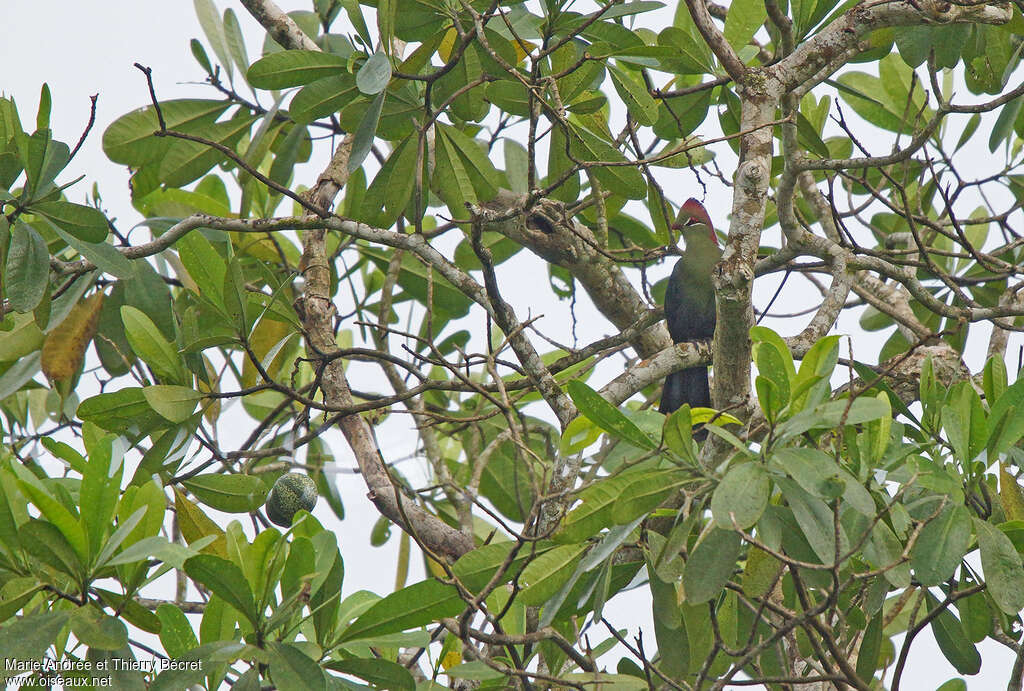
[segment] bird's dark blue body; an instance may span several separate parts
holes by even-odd
[[[716,323],[715,296],[711,281],[711,273],[721,254],[707,213],[699,203],[691,199],[683,207],[674,227],[682,232],[686,243],[685,250],[673,269],[666,288],[664,308],[668,330],[675,343],[709,339],[713,337]],[[711,407],[707,366],[701,365],[672,373],[666,378],[659,410],[667,415],[687,403],[692,407]]]

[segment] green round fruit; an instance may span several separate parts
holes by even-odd
[[[268,518],[275,524],[286,528],[290,527],[295,513],[300,510],[312,511],[316,504],[318,496],[315,482],[307,476],[299,473],[287,473],[276,481],[269,494],[265,504]]]

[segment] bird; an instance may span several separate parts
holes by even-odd
[[[680,232],[685,242],[685,248],[675,265],[667,283],[664,301],[664,310],[668,329],[674,343],[678,343],[711,338],[714,334],[716,319],[715,293],[711,281],[712,271],[722,254],[709,216],[704,206],[691,197],[681,207],[672,227]],[[671,373],[665,380],[659,411],[667,416],[687,403],[692,407],[711,407],[707,365],[700,365]]]

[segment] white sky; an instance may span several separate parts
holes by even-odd
[[[190,1],[110,0],[87,2],[52,0],[4,0],[0,14],[5,30],[0,46],[0,92],[16,97],[24,128],[32,131],[41,83],[48,81],[53,101],[51,124],[55,137],[74,147],[88,119],[90,95],[99,93],[96,124],[81,151],[60,179],[64,182],[84,173],[88,178],[66,192],[72,201],[82,202],[96,180],[107,211],[124,231],[142,219],[129,203],[127,170],[106,160],[101,148],[102,131],[117,117],[149,102],[144,76],[132,64],[138,62],[152,68],[158,96],[162,99],[187,97],[216,98],[215,91],[201,84],[204,75],[189,52],[189,38],[204,39]],[[316,512],[319,518],[337,531],[346,562],[345,595],[366,587],[384,595],[392,587],[397,539],[380,549],[368,547],[369,531],[377,517],[357,476],[338,476],[348,515],[343,523],[335,522],[322,499]],[[904,689],[934,688],[956,674],[925,632],[916,643]],[[969,689],[980,691],[1004,686],[1012,661],[1003,647],[991,644],[982,645],[983,671],[967,680]],[[615,599],[609,619],[628,624],[632,636],[641,625],[649,642],[654,638],[643,588]],[[530,305],[545,309],[545,326],[570,323],[567,303],[551,304],[551,293],[542,286],[539,291],[525,291],[509,296],[519,314],[525,316]],[[411,449],[407,417],[391,425],[397,435],[379,435],[386,458],[404,457]],[[233,6],[245,32],[250,59],[255,60],[262,45],[262,31],[238,3],[215,0],[220,10]],[[726,222],[725,191],[714,189],[712,180],[709,207],[717,225]],[[857,338],[858,359],[871,361],[881,343],[876,337]],[[666,188],[676,203],[691,195],[678,188],[694,186],[688,177]],[[520,276],[509,276],[527,265],[510,263],[498,271],[522,286],[530,284]],[[774,278],[758,282],[762,307],[774,290]],[[580,341],[604,334],[607,325],[584,330],[581,324]],[[284,9],[309,9],[310,1],[279,0]],[[845,316],[838,332],[857,333],[856,322]],[[336,447],[341,466],[352,467],[351,457]],[[422,576],[421,564],[414,558],[411,581]],[[403,472],[414,473],[413,462],[402,464]],[[311,174],[298,181],[310,184],[314,179]]]

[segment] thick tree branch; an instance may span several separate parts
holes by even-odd
[[[249,12],[267,31],[278,44],[287,49],[295,49],[315,51],[320,50],[319,46],[282,10],[271,0],[240,0],[242,4]]]
[[[766,69],[769,75],[780,83],[783,92],[799,89],[805,92],[829,76],[852,56],[864,49],[860,44],[863,37],[875,30],[886,27],[960,23],[1003,24],[1010,20],[1012,13],[1010,3],[974,4],[957,4],[940,0],[908,1],[875,0],[856,5],[811,38],[802,43],[787,57]]]
[[[383,514],[406,529],[428,552],[453,560],[475,547],[471,536],[451,527],[404,496],[389,474],[373,433],[366,421],[357,414],[342,417],[338,423],[357,460],[371,499]],[[303,298],[303,322],[308,346],[314,356],[327,357],[320,381],[325,403],[346,406],[353,402],[342,359],[329,357],[337,347],[334,336],[335,310],[330,290],[331,282],[325,241],[327,230],[319,224],[312,224],[303,236],[302,270],[306,282]],[[270,0],[244,0],[243,4],[284,48],[316,50],[317,46]],[[346,138],[338,148],[328,166],[307,196],[317,208],[329,209],[337,193],[347,181],[352,138]]]
[[[707,6],[703,0],[686,0],[687,7],[694,22],[701,35],[732,79],[738,83],[742,81],[747,72],[747,67],[735,52],[722,33],[713,22]]]

